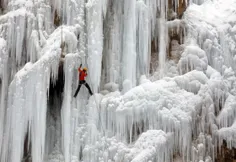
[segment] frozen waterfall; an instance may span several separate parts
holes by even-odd
[[[222,162],[227,158],[232,161],[236,159],[227,152],[235,154],[236,142],[236,0],[59,0],[1,0],[0,5],[0,162],[7,162]],[[85,79],[95,94],[91,97],[83,85],[77,97],[73,97],[78,84],[78,67],[81,63],[88,68],[88,75]]]

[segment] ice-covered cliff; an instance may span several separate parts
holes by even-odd
[[[232,161],[235,157],[225,154],[225,150],[235,153],[236,143],[236,41],[236,0],[80,0],[1,0],[0,6],[0,162],[7,162],[119,162],[210,162],[227,160]],[[87,81],[95,94],[90,97],[86,89],[82,87],[77,98],[72,98],[77,86],[78,77],[77,70],[80,63],[88,67],[88,74]]]

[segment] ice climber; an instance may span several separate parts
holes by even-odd
[[[76,97],[83,83],[85,86],[86,86],[90,94],[90,95],[94,95],[93,94],[89,86],[85,80],[85,78],[87,75],[87,69],[85,66],[82,71],[81,69],[82,65],[81,63],[79,69],[78,67],[79,75],[79,84],[77,89],[74,95],[74,97]]]

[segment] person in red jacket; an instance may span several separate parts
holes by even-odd
[[[74,95],[74,97],[76,97],[82,85],[84,84],[88,90],[90,94],[90,95],[94,95],[93,94],[89,86],[85,80],[85,78],[87,75],[87,68],[83,68],[83,70],[81,70],[82,65],[81,63],[79,69],[78,67],[79,77],[79,84],[77,89]]]

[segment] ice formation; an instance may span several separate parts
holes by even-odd
[[[229,149],[236,148],[236,85],[235,67],[236,55],[236,0],[192,0],[186,1],[172,0],[172,6],[165,0],[53,0],[49,1],[39,0],[2,0],[0,4],[1,13],[0,20],[0,162],[19,162],[29,160],[33,162],[140,162],[168,162],[172,161],[195,162],[211,162],[215,161],[219,153],[218,149],[225,143]],[[76,99],[72,97],[78,83],[77,69],[80,63],[89,68],[87,80],[95,94],[91,98],[83,86]],[[181,19],[177,19],[177,11],[182,2],[188,6]],[[158,66],[150,66],[154,59]],[[156,51],[151,48],[157,47]]]

